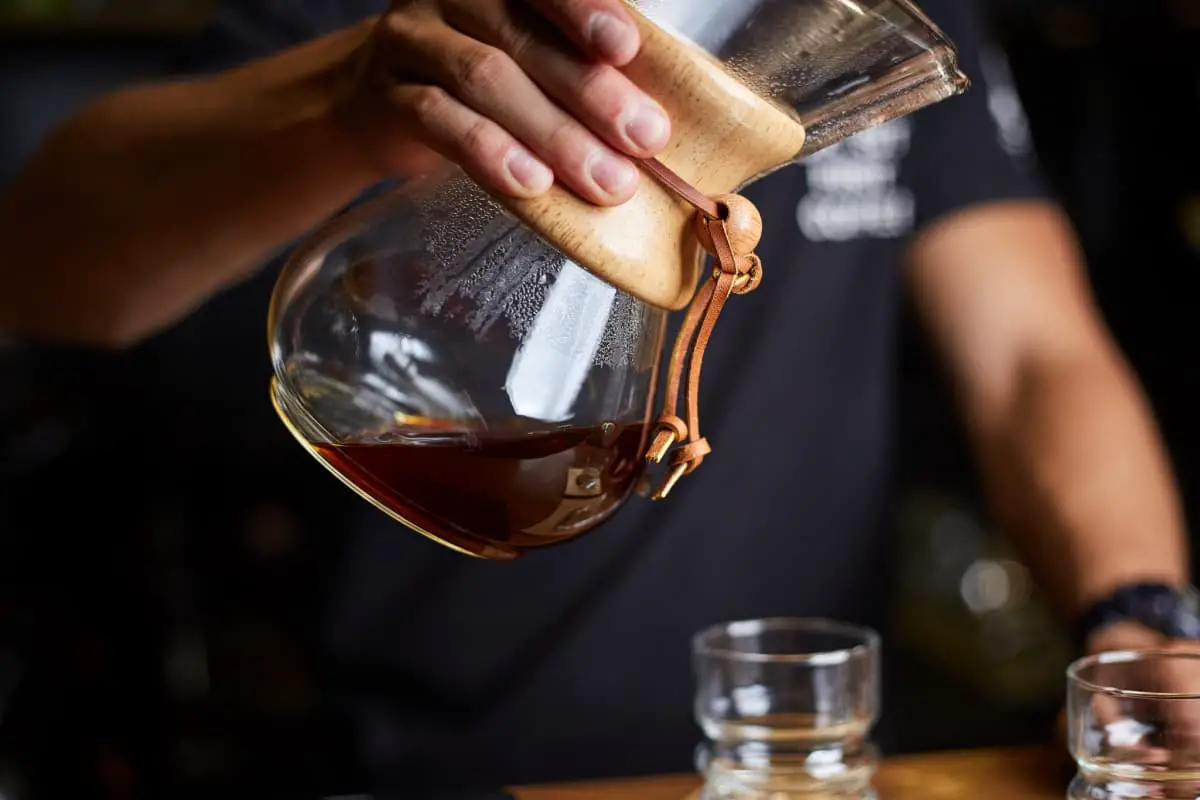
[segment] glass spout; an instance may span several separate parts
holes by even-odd
[[[971,81],[959,70],[957,52],[952,42],[917,6],[907,0],[727,0],[700,8],[691,0],[635,0],[634,5],[655,23],[698,44],[722,61],[728,72],[761,96],[795,112],[808,133],[801,158],[828,147],[852,135],[966,91]]]

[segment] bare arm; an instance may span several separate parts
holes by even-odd
[[[1181,586],[1188,582],[1187,546],[1180,504],[1160,438],[1140,388],[1096,312],[1072,231],[1059,211],[1047,203],[1011,203],[982,207],[951,216],[922,234],[912,247],[910,273],[916,304],[947,364],[982,470],[994,514],[1065,617],[1073,615],[1120,584],[1147,579]]]
[[[409,174],[450,158],[495,191],[521,196],[541,194],[557,179],[597,204],[621,203],[636,190],[637,171],[624,155],[647,157],[666,144],[670,125],[658,107],[616,69],[636,54],[639,40],[620,0],[528,0],[582,46],[569,52],[529,28],[507,0],[425,0],[399,3],[387,15],[227,73],[189,81],[133,88],[102,97],[56,128],[0,200],[0,331],[19,337],[124,346],[173,323],[216,292],[248,276],[272,253],[329,216],[381,178]],[[459,31],[468,20],[472,36]]]
[[[133,88],[108,95],[80,110],[52,133],[0,201],[0,327],[24,336],[126,345],[175,319],[204,297],[245,276],[280,245],[332,213],[369,185],[373,176],[330,122],[336,83],[347,83],[344,64],[350,52],[364,40],[365,30],[342,32],[247,69],[188,82]]]

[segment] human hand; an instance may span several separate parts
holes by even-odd
[[[336,213],[382,179],[413,176],[449,159],[498,196],[532,197],[546,192],[554,181],[599,205],[615,205],[633,196],[641,173],[630,159],[654,156],[671,136],[665,112],[620,72],[638,53],[641,36],[624,0],[394,0],[389,13],[204,79],[137,86],[104,95],[69,116],[45,140],[0,198],[0,264],[37,263],[38,269],[0,271],[0,328],[20,338],[126,347],[172,324],[214,294],[242,281],[282,247]]]
[[[619,71],[637,55],[640,35],[622,0],[395,0],[390,11],[380,18],[362,51],[356,88],[351,97],[349,127],[370,163],[385,176],[410,173],[444,158],[454,162],[484,186],[507,196],[532,197],[546,192],[555,180],[597,205],[615,205],[632,197],[640,175],[629,157],[646,158],[656,155],[670,137],[670,122],[664,110]]]

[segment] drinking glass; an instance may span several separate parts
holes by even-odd
[[[1067,793],[1070,800],[1125,800],[1135,798],[1200,798],[1200,653],[1171,650],[1140,650],[1103,653],[1079,659],[1068,668],[1068,733],[1070,750],[1079,767]]]
[[[697,767],[706,780],[701,800],[777,800],[819,797],[831,800],[874,800],[871,783],[879,758],[869,736],[880,714],[879,636],[870,629],[827,620],[799,618],[774,618],[723,623],[699,632],[692,641],[697,687],[695,714],[707,740],[698,750]]]

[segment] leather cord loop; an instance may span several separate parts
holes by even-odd
[[[683,476],[695,470],[712,451],[711,445],[699,432],[699,391],[703,358],[717,321],[730,296],[748,294],[761,284],[763,273],[762,261],[752,252],[737,252],[748,245],[751,250],[761,234],[761,221],[752,205],[743,198],[731,196],[727,202],[706,196],[656,159],[641,161],[644,169],[664,186],[696,209],[698,215],[697,236],[716,259],[710,280],[705,281],[692,300],[672,350],[664,406],[656,422],[656,431],[645,455],[647,462],[660,463],[670,454],[671,469],[652,497],[657,500],[665,498]],[[686,420],[677,415],[681,391],[685,394]],[[739,214],[737,233],[731,236],[730,227],[732,213]],[[743,247],[735,249],[735,241]]]
[[[656,463],[661,462],[665,457],[674,443],[686,439],[688,435],[688,428],[682,419],[673,414],[668,414],[664,412],[657,421],[656,434],[647,450],[646,460]]]

